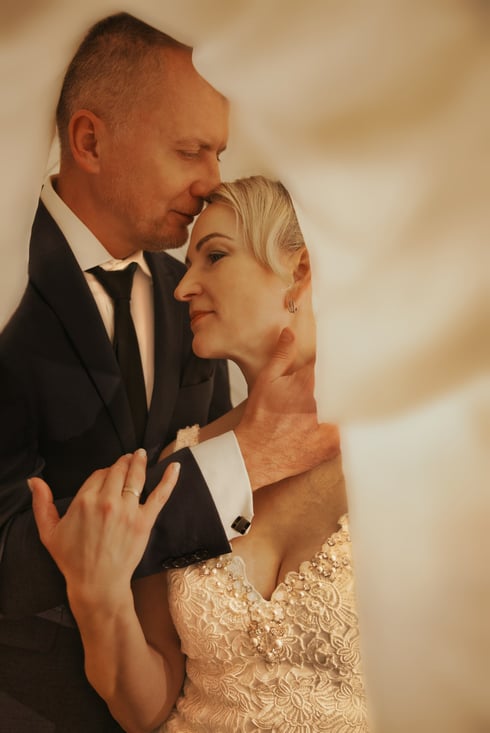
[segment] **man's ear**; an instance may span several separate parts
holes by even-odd
[[[103,131],[104,125],[102,121],[99,117],[89,110],[82,109],[76,111],[72,116],[70,121],[68,130],[70,147],[73,158],[77,165],[87,173],[95,173],[99,172],[100,164],[100,136]]]

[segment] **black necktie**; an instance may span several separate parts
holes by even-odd
[[[138,445],[142,446],[147,417],[147,410],[146,393],[143,372],[136,333],[130,310],[131,291],[134,273],[138,265],[133,261],[124,270],[108,271],[96,266],[90,270],[102,285],[114,303],[114,337],[113,346],[125,386],[132,414]]]

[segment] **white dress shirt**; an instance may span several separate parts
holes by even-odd
[[[122,261],[110,258],[109,253],[89,229],[60,198],[53,188],[53,176],[46,179],[41,195],[41,200],[69,243],[72,251],[86,278],[111,342],[114,329],[114,310],[112,300],[94,275],[85,271],[98,265],[107,270],[123,269],[134,260],[139,266],[135,272],[131,297],[131,310],[139,345],[144,376],[148,407],[150,404],[154,381],[154,326],[153,285],[150,271],[141,250]],[[191,449],[211,493],[228,539],[232,539],[240,534],[230,526],[239,516],[251,521],[253,514],[252,493],[244,462],[234,432],[229,432],[200,444]]]

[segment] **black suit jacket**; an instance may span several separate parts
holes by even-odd
[[[112,464],[122,454],[137,449],[129,407],[112,347],[84,276],[62,234],[41,202],[32,229],[28,286],[18,308],[0,336],[0,525],[3,529],[0,568],[0,613],[13,619],[55,607],[65,599],[63,579],[39,541],[31,509],[31,497],[25,478],[41,474],[50,484],[60,511],[65,511],[71,498],[92,470]],[[173,299],[173,292],[184,271],[184,265],[164,253],[145,255],[153,277],[155,313],[155,382],[144,443],[150,464],[146,491],[155,485],[167,463],[155,464],[162,447],[175,438],[176,429],[196,423],[203,424],[230,409],[227,369],[224,363],[198,359],[192,352],[187,306]],[[189,450],[185,449],[177,455],[182,465],[178,486],[157,522],[138,573],[151,574],[165,567],[183,565],[230,550],[228,542],[202,475]],[[0,643],[5,641],[0,621]]]

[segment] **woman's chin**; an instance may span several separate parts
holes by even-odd
[[[204,343],[200,340],[198,336],[195,336],[192,343],[192,348],[195,355],[201,358],[210,359],[226,358],[228,357],[221,352],[219,353],[217,349],[213,349],[210,345]]]

